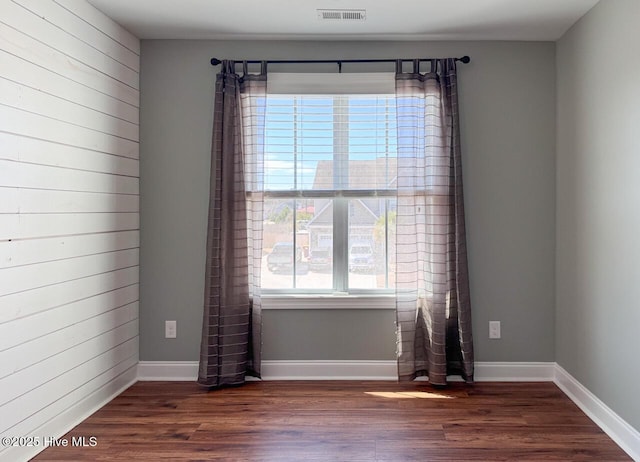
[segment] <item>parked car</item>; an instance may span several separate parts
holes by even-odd
[[[293,271],[294,263],[293,243],[281,242],[275,244],[271,252],[267,257],[267,264],[269,271],[274,272],[285,270]],[[295,255],[296,263],[301,263],[303,252],[301,246],[296,246],[296,250]]]
[[[370,272],[375,270],[375,260],[373,248],[370,244],[353,244],[349,250],[349,272],[362,271]]]
[[[318,249],[310,251],[310,259],[309,263],[311,271],[317,271],[328,270],[332,268],[332,259],[333,257],[331,249]]]

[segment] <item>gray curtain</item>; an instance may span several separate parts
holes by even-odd
[[[400,380],[411,380],[419,376],[427,376],[432,384],[444,386],[448,375],[460,375],[468,382],[473,381],[473,353],[462,180],[456,66],[454,58],[433,61],[431,72],[421,75],[415,66],[412,74],[398,72],[396,76],[396,91],[398,130],[398,204],[396,230],[396,306],[398,337],[398,373]]]
[[[205,277],[204,311],[198,383],[210,387],[243,384],[247,375],[260,376],[261,340],[260,265],[262,250],[262,175],[264,136],[264,121],[266,97],[266,72],[257,75],[245,73],[241,76],[236,74],[234,61],[223,61],[221,71],[216,78],[211,163],[211,180]]]

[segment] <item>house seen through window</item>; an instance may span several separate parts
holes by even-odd
[[[265,188],[262,275],[262,286],[265,292],[331,292],[350,293],[386,290],[394,287],[394,260],[397,157],[395,99],[393,95],[268,95],[266,107],[264,159],[264,184]]]

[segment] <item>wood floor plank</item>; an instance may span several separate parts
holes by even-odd
[[[406,383],[349,381],[345,382],[251,382],[243,386],[209,392],[191,382],[138,382],[71,431],[66,437],[97,437],[96,447],[50,447],[36,457],[35,461],[194,461],[205,460],[228,461],[419,461],[625,461],[632,460],[552,383],[454,383],[443,389],[418,382]]]

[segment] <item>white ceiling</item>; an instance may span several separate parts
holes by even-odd
[[[335,40],[498,40],[553,41],[561,37],[567,29],[596,4],[599,0],[88,0],[92,4],[140,38],[149,39],[290,39]],[[319,21],[316,9],[366,9],[366,20],[361,22],[351,21]]]

